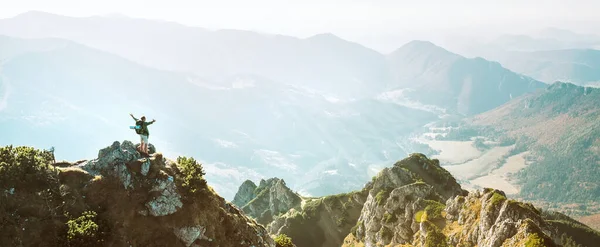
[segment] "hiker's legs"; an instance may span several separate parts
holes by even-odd
[[[140,135],[140,143],[138,151],[141,153],[145,152],[144,151],[144,146],[145,140],[144,135],[140,134],[139,137]]]
[[[148,154],[148,136],[146,135],[142,135],[142,141],[141,145],[142,151],[143,152],[147,154]]]

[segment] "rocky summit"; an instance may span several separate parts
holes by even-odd
[[[266,225],[273,220],[274,217],[286,212],[291,209],[300,207],[301,199],[299,195],[291,190],[287,187],[284,180],[277,178],[273,178],[266,180],[262,179],[257,187],[252,181],[247,180],[240,187],[234,198],[233,203],[242,209],[247,214],[257,219],[260,224]]]
[[[484,246],[488,247],[511,246],[568,246],[565,244],[588,244],[590,238],[598,238],[598,233],[585,236],[580,233],[594,231],[584,226],[580,226],[580,230],[573,231],[558,227],[552,219],[543,217],[542,212],[531,204],[508,199],[504,192],[488,188],[467,193],[459,187],[451,176],[438,176],[447,174],[437,161],[433,161],[420,154],[416,154],[398,163],[392,169],[385,169],[374,179],[372,188],[362,209],[361,215],[351,233],[345,238],[343,246]],[[425,170],[415,170],[415,163],[424,168],[429,166],[431,176],[428,180],[417,175]],[[426,180],[439,182],[431,184]],[[411,179],[418,180],[411,183]],[[405,181],[400,183],[393,181]]]
[[[265,228],[214,192],[203,179],[201,165],[188,157],[172,161],[155,152],[148,158],[141,157],[133,143],[125,140],[123,143],[115,142],[110,146],[100,150],[97,158],[62,167],[53,167],[41,152],[25,147],[6,147],[0,149],[0,159],[2,180],[0,197],[0,246],[197,246],[262,246],[275,247],[275,242],[268,234]],[[27,184],[20,180],[14,177],[27,178]]]

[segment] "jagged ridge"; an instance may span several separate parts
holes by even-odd
[[[504,192],[488,188],[470,193],[462,189],[449,172],[439,165],[439,161],[427,158],[424,154],[415,153],[378,173],[362,190],[349,193],[317,198],[303,198],[304,202],[299,210],[295,208],[274,219],[267,227],[271,235],[284,234],[289,235],[298,247],[361,246],[562,246],[590,245],[590,239],[600,238],[599,234],[586,226],[562,215],[544,213],[530,204],[508,199]]]
[[[301,199],[299,195],[288,188],[283,179],[275,178],[271,178],[267,180],[261,179],[260,183],[258,187],[251,181],[247,180],[240,187],[234,198],[233,203],[242,209],[247,214],[255,218],[261,224],[266,225],[273,220],[273,217],[284,213],[293,208],[299,208],[301,201]]]
[[[438,163],[425,157],[421,154],[415,154],[397,164],[388,171],[384,170],[374,179],[374,190],[370,192],[355,229],[345,238],[343,246],[395,246],[400,245],[415,246],[557,246],[566,244],[588,244],[590,236],[596,238],[600,235],[587,227],[579,225],[581,230],[576,234],[570,233],[543,217],[541,211],[529,203],[518,202],[507,198],[504,192],[488,188],[469,193],[462,190],[454,190],[454,195],[445,190],[444,183],[438,183],[433,186],[425,182],[418,182],[396,186],[386,186],[390,174],[403,174],[401,173],[390,173],[394,168],[405,166],[412,160],[419,160],[421,165]],[[437,174],[448,174],[442,167],[434,166]],[[390,191],[384,188],[395,188]],[[449,181],[455,181],[445,176]]]

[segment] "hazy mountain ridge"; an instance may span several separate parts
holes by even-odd
[[[370,49],[329,35],[319,35],[306,39],[277,35],[269,36],[248,31],[228,30],[210,31],[202,28],[188,27],[179,24],[129,18],[112,18],[102,17],[74,18],[44,13],[34,12],[20,15],[10,19],[0,20],[0,33],[23,38],[59,37],[71,40],[120,55],[142,64],[161,69],[185,71],[216,79],[241,73],[251,73],[266,76],[275,80],[298,85],[308,85],[319,90],[334,90],[341,95],[357,95],[367,93],[385,80],[384,56]]]
[[[388,163],[415,151],[429,153],[429,148],[410,139],[413,131],[444,116],[470,115],[494,108],[521,94],[533,91],[544,84],[510,72],[498,64],[481,59],[468,59],[450,52],[429,42],[414,41],[387,57],[355,43],[345,41],[331,34],[323,34],[304,39],[234,30],[211,31],[146,20],[101,17],[75,18],[35,13],[0,21],[0,32],[27,35],[68,37],[94,47],[101,41],[119,45],[132,44],[121,40],[108,40],[106,32],[123,32],[123,39],[153,40],[132,46],[139,54],[177,59],[183,51],[190,61],[182,60],[211,71],[211,66],[231,66],[232,71],[223,72],[217,80],[193,70],[188,73],[155,70],[132,62],[146,60],[107,46],[103,48],[131,60],[71,42],[60,49],[26,54],[12,59],[2,67],[3,84],[15,89],[5,105],[5,127],[27,126],[7,135],[6,143],[34,143],[38,145],[56,145],[60,150],[68,145],[41,140],[36,136],[47,135],[52,139],[72,143],[84,141],[97,148],[107,141],[134,134],[124,126],[131,125],[125,114],[140,112],[161,122],[152,127],[153,138],[166,151],[199,154],[212,172],[208,178],[225,198],[232,198],[237,185],[246,179],[240,175],[242,170],[255,180],[274,170],[302,195],[325,195],[358,188]],[[232,62],[210,61],[213,57],[186,52],[186,42],[193,43],[194,47],[212,52],[227,52]],[[163,36],[167,43],[152,38],[161,37],[161,32],[195,36],[179,40],[169,36]],[[70,37],[82,29],[98,31],[83,37]],[[70,28],[63,33],[57,31],[56,21]],[[96,104],[99,95],[108,95],[103,106]],[[49,18],[42,26],[30,21],[37,18]],[[69,134],[67,128],[81,133],[77,136],[58,138]],[[128,23],[121,29],[111,27],[121,21]],[[279,76],[280,71],[298,81],[292,81]],[[15,25],[26,25],[32,29],[14,29]],[[91,131],[81,128],[83,122],[90,124]],[[224,43],[209,43],[214,39],[225,39]],[[319,77],[319,80],[306,80],[304,76]],[[211,64],[203,67],[195,58]],[[203,39],[200,43],[191,42],[196,38]],[[90,149],[75,153],[94,152]],[[262,75],[263,69],[273,69]],[[341,94],[338,89],[350,89]],[[350,91],[359,92],[355,98]],[[108,110],[120,108],[123,112]]]
[[[429,71],[424,77],[431,75],[442,81],[442,89],[454,91],[449,99],[437,102],[437,105],[446,105],[450,102],[456,105],[452,98],[459,94],[463,83],[457,82],[445,82],[448,76],[457,76],[451,81],[461,81],[482,68],[468,63],[457,69],[447,68],[454,63],[434,65],[440,60],[444,60],[448,57],[462,58],[428,42],[414,41],[388,56],[382,54],[358,44],[341,39],[331,34],[320,34],[304,39],[278,35],[266,35],[247,31],[229,30],[210,31],[200,28],[185,27],[174,23],[166,23],[140,19],[131,19],[100,17],[75,18],[35,12],[21,15],[10,19],[0,20],[0,33],[22,37],[61,37],[72,40],[124,56],[140,63],[163,69],[188,71],[204,77],[221,78],[240,73],[261,75],[276,81],[307,87],[344,98],[369,97],[386,90],[395,90],[400,85],[406,85],[407,81],[398,79],[399,74],[413,70],[415,62],[425,59],[431,60],[424,69],[439,71]],[[460,112],[470,114],[469,96],[481,94],[499,94],[493,91],[480,91],[475,87],[473,92],[466,92],[461,97],[465,102],[460,102]],[[474,84],[497,84],[498,78],[483,78],[473,75]],[[520,95],[524,91],[513,88],[501,93],[503,96],[501,101],[509,99],[508,94]],[[516,84],[523,83],[525,88],[530,87],[518,78],[510,78],[510,84],[514,80]],[[459,70],[458,75],[439,74],[439,72]],[[32,24],[36,18],[43,20],[43,24]],[[402,56],[402,50],[406,50],[413,56]],[[18,26],[30,26],[35,32]],[[92,34],[85,30],[95,30]],[[494,72],[504,74],[509,72]]]
[[[600,51],[592,49],[566,49],[562,50],[535,51],[531,52],[508,52],[489,57],[500,62],[508,68],[512,70],[532,77],[538,80],[549,83],[553,83],[557,81],[569,82],[580,85],[594,84],[600,81]]]
[[[322,193],[338,192],[349,186],[359,187],[369,176],[357,177],[355,171],[364,171],[366,164],[380,163],[394,157],[405,155],[409,147],[408,143],[402,144],[404,149],[398,149],[398,145],[405,142],[401,137],[422,124],[437,119],[434,114],[375,99],[368,99],[349,101],[339,100],[300,88],[281,84],[258,76],[240,75],[216,82],[186,74],[151,69],[116,56],[73,43],[55,49],[29,52],[13,57],[2,66],[2,88],[10,84],[11,91],[5,102],[1,120],[4,129],[16,129],[3,136],[3,143],[31,143],[39,147],[56,146],[58,154],[68,155],[66,151],[77,156],[66,156],[75,160],[93,154],[93,147],[116,138],[135,135],[128,128],[132,123],[127,114],[141,112],[160,121],[151,127],[154,140],[164,140],[172,143],[155,143],[164,147],[165,152],[201,153],[207,164],[215,163],[206,169],[223,172],[224,178],[208,176],[209,180],[228,186],[217,186],[221,193],[230,198],[235,193],[234,188],[245,179],[232,173],[236,166],[244,166],[248,175],[256,171],[257,179],[267,171],[272,172],[272,168],[287,173],[307,174],[304,178],[287,178],[295,188],[304,188],[311,193],[323,188]],[[323,180],[318,174],[325,171],[333,171],[329,176],[331,183],[318,183]],[[88,143],[70,148],[73,143]],[[312,171],[301,170],[310,165]],[[338,183],[334,177],[339,177],[343,183]],[[124,109],[119,113],[116,108]]]
[[[405,45],[388,56],[393,75],[396,81],[396,87],[413,89],[406,94],[411,99],[423,103],[446,107],[450,110],[465,115],[470,115],[484,112],[492,109],[508,101],[513,98],[546,86],[546,84],[518,74],[503,68],[500,64],[479,58],[470,59],[450,52],[429,42],[423,41],[414,41]]]

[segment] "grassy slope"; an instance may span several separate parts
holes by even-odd
[[[557,83],[538,93],[521,97],[496,109],[474,117],[470,122],[484,134],[516,140],[518,149],[530,149],[538,156],[538,160],[517,175],[522,183],[521,194],[526,199],[541,199],[562,202],[583,202],[600,199],[600,185],[597,179],[600,175],[600,120],[600,89],[585,88],[565,83]]]

